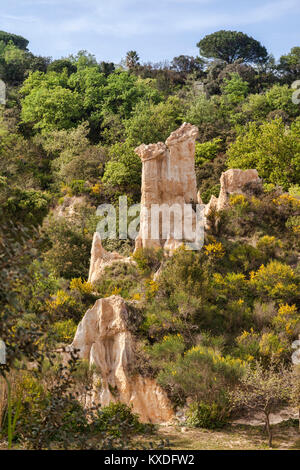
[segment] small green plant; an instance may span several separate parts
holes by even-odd
[[[94,432],[101,432],[105,431],[113,437],[118,438],[122,437],[125,429],[127,434],[135,434],[142,433],[151,428],[151,426],[140,423],[138,415],[133,413],[130,407],[123,403],[118,402],[114,403],[112,402],[107,406],[102,408],[97,411],[97,417],[93,420],[92,427]]]
[[[220,429],[226,425],[228,421],[229,416],[229,412],[227,407],[220,404],[214,402],[210,404],[203,402],[194,402],[189,406],[188,416],[187,420],[188,424],[194,427],[199,427],[209,429]]]
[[[67,319],[69,320],[64,320],[55,322],[51,327],[49,333],[49,334],[55,341],[65,343],[70,343],[72,340],[75,334],[77,326],[73,319]]]
[[[162,260],[163,254],[162,250],[156,250],[147,248],[143,249],[144,248],[138,248],[132,256],[133,260],[137,263],[138,268],[142,275],[148,275],[153,271],[155,272],[159,267]]]
[[[22,398],[20,395],[14,406],[12,397],[11,386],[10,381],[4,376],[5,381],[7,386],[7,410],[6,415],[3,420],[3,421],[7,420],[7,431],[8,445],[8,449],[12,449],[12,443],[15,435],[16,427],[21,411],[21,406]]]

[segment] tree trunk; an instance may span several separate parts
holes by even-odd
[[[266,428],[268,436],[269,447],[272,447],[272,432],[270,423],[269,418],[269,414],[265,413],[266,424]]]
[[[298,418],[299,432],[300,434],[300,407],[298,410]]]

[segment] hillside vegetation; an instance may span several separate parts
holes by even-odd
[[[36,56],[27,49],[28,40],[0,31],[0,76],[7,86],[7,102],[0,109],[0,335],[7,347],[7,365],[1,365],[0,412],[0,432],[5,445],[38,449],[55,447],[78,448],[129,448],[133,435],[153,432],[152,426],[142,426],[126,407],[117,403],[88,417],[77,396],[88,393],[91,387],[92,373],[84,362],[73,358],[66,367],[61,364],[58,351],[71,343],[78,323],[97,298],[121,294],[133,313],[133,328],[137,341],[138,359],[130,372],[154,377],[167,392],[176,409],[187,406],[188,426],[220,429],[241,412],[264,411],[270,444],[269,414],[282,406],[300,407],[300,370],[291,364],[292,344],[300,333],[300,106],[292,97],[297,92],[291,86],[300,74],[300,47],[295,47],[276,62],[257,41],[251,42],[252,54],[231,50],[218,57],[214,44],[246,40],[244,36],[210,35],[198,43],[201,57],[178,56],[169,64],[141,64],[136,51],[130,51],[121,65],[102,62],[86,51],[57,60]],[[141,185],[141,161],[134,151],[136,146],[164,140],[185,121],[200,128],[196,147],[196,167],[197,183],[204,203],[219,194],[221,173],[230,168],[256,168],[264,183],[261,190],[231,197],[229,210],[211,214],[212,229],[206,233],[204,248],[199,252],[191,252],[182,247],[169,259],[158,251],[138,250],[133,256],[134,242],[127,240],[104,240],[105,248],[134,258],[136,265],[116,265],[107,269],[102,280],[93,286],[87,282],[92,239],[98,220],[96,209],[100,203],[112,203],[118,211],[118,196],[127,195],[129,203],[140,203]],[[163,268],[157,280],[152,279],[161,264]],[[65,210],[71,202],[73,211]]]

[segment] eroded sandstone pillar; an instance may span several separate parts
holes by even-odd
[[[154,144],[138,146],[135,151],[142,160],[142,191],[141,204],[140,231],[135,244],[136,249],[142,247],[163,248],[171,252],[182,244],[186,235],[184,225],[184,216],[191,219],[193,215],[185,212],[185,204],[197,204],[197,193],[195,169],[195,142],[198,135],[198,127],[185,123],[170,135],[165,144],[161,142]],[[151,225],[157,225],[157,219],[153,215],[153,205],[160,206],[159,226],[156,232],[151,231]],[[176,229],[178,229],[177,216],[182,212],[182,239],[178,239]],[[163,217],[169,217],[170,210],[170,227],[166,231]],[[195,221],[190,219],[190,225],[195,227]]]

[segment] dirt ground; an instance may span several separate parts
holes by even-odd
[[[154,434],[150,435],[145,435],[135,440],[134,449],[137,442],[139,449],[141,444],[145,444],[147,448],[151,440],[154,449],[159,448],[159,444],[164,440],[164,447],[173,450],[300,450],[300,435],[298,427],[298,422],[295,420],[289,420],[272,426],[273,434],[273,445],[271,449],[268,445],[268,441],[263,426],[232,424],[227,426],[221,430],[210,430],[176,425],[170,426],[159,426]],[[7,442],[0,440],[0,450],[7,450]],[[22,444],[14,444],[13,448],[19,450],[23,448]]]
[[[170,443],[170,448],[176,450],[270,450],[267,441],[267,437],[262,426],[231,425],[221,430],[211,430],[174,426],[161,426],[157,434],[158,438],[168,439]],[[289,450],[300,450],[300,436],[298,428],[298,423],[294,421],[291,421],[272,426],[273,432],[273,445],[272,449]]]

